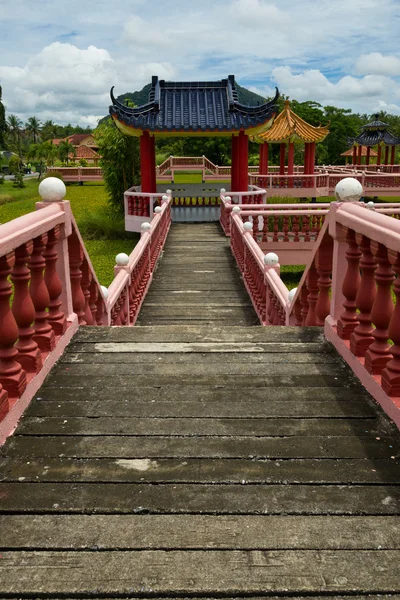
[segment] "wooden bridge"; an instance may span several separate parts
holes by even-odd
[[[333,205],[316,236],[315,245],[297,294],[290,296],[279,276],[279,266],[266,259],[257,240],[256,219],[230,211],[230,241],[218,224],[170,224],[170,197],[159,206],[130,257],[118,256],[115,278],[108,290],[100,289],[66,202],[42,205],[40,211],[1,227],[2,327],[0,375],[4,433],[11,430],[24,406],[34,397],[16,429],[0,451],[0,595],[4,598],[187,598],[335,597],[397,598],[399,593],[400,525],[399,431],[365,387],[399,424],[396,364],[399,355],[398,310],[388,303],[394,270],[399,278],[400,227],[397,220],[354,204]],[[360,376],[348,355],[360,322],[366,330],[371,305],[375,328],[363,349],[378,343],[374,375]],[[36,312],[34,331],[27,326],[29,297]],[[27,367],[33,341],[42,363]],[[365,292],[376,272],[378,292],[375,298]],[[388,323],[392,344],[382,364]],[[361,259],[361,282],[355,276]],[[13,311],[6,311],[12,293]],[[330,335],[341,354],[326,339]]]

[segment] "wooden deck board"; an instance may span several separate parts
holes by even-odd
[[[141,598],[254,599],[269,598],[306,599],[400,600],[399,564],[400,554],[400,434],[359,384],[318,328],[258,327],[224,239],[213,224],[172,227],[166,250],[141,314],[139,328],[81,328],[64,355],[34,399],[16,431],[0,451],[0,598]],[[223,257],[218,267],[205,269],[217,261],[219,251]]]

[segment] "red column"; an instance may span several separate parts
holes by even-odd
[[[316,146],[315,142],[311,143],[310,142],[310,147],[309,166],[309,174],[314,174],[315,169],[314,168],[315,162],[315,158]]]
[[[377,159],[377,163],[375,164],[380,165],[381,165],[381,158],[382,146],[380,145],[378,145],[378,151],[377,149],[378,154]]]
[[[234,135],[232,137],[232,142],[231,165],[231,191],[238,191],[238,183],[239,161],[239,137]]]
[[[385,149],[385,159],[384,164],[387,165],[389,164],[389,146],[386,146]]]
[[[260,144],[260,174],[267,174],[268,172],[268,161],[269,147],[267,142],[263,142],[265,143]]]
[[[288,154],[288,174],[293,176],[294,172],[294,150],[295,150],[293,141],[289,143]]]
[[[281,143],[280,146],[280,175],[284,175],[285,173],[285,161],[286,149],[286,145],[285,143]]]
[[[354,167],[357,163],[357,148],[354,144],[353,148],[352,163],[352,164]]]
[[[151,147],[151,143],[149,133],[150,132],[144,131],[140,138],[140,152],[141,174],[141,178],[142,192],[148,193],[152,193],[152,168]]]
[[[357,165],[361,165],[362,161],[362,146],[361,144],[358,148],[358,154],[357,161]]]
[[[157,190],[156,185],[157,185],[156,180],[156,154],[155,141],[155,137],[151,135],[150,140],[150,147],[151,161],[152,189],[152,193],[156,193]]]
[[[397,146],[392,146],[391,151],[391,165],[394,165],[395,163],[396,147]]]
[[[370,154],[371,148],[369,145],[367,148],[366,161],[366,165],[369,165],[370,163]]]
[[[242,129],[239,133],[238,140],[239,167],[239,172],[238,181],[239,191],[248,191],[248,137]]]
[[[259,146],[259,173],[262,174],[263,174],[264,155],[265,152],[264,145],[262,142]]]
[[[309,162],[309,157],[310,145],[307,143],[305,143],[304,152],[304,175],[306,175],[308,174]]]

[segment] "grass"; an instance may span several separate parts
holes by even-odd
[[[138,234],[125,232],[123,218],[114,218],[110,216],[107,201],[105,186],[94,181],[92,185],[86,184],[82,186],[74,185],[68,185],[66,199],[70,201],[73,213],[83,238],[98,279],[102,285],[108,286],[114,278],[115,255],[121,252],[130,254],[135,246],[139,238]],[[6,182],[0,189],[0,223],[7,222],[35,210],[35,202],[40,200],[37,190],[39,182],[35,179],[26,181],[27,187],[23,189],[14,189],[11,182]],[[6,195],[8,199],[4,201]]]

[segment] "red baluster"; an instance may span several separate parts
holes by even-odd
[[[301,289],[300,293],[301,315],[302,319],[300,324],[304,326],[307,318],[308,310],[308,291],[307,286],[305,281]]]
[[[310,235],[310,216],[304,216],[303,219],[303,225],[304,241],[308,242],[311,240]]]
[[[81,284],[82,291],[85,299],[84,312],[84,319],[87,325],[93,325],[93,318],[92,313],[90,307],[90,290],[89,290],[92,279],[92,273],[91,273],[88,261],[84,255],[81,270],[82,273]]]
[[[287,215],[286,214],[283,218],[283,240],[284,242],[288,242],[289,241],[289,237],[288,233],[289,229],[289,216]]]
[[[48,321],[56,335],[61,335],[66,331],[67,325],[65,314],[60,309],[62,303],[60,297],[62,290],[62,285],[58,275],[56,266],[58,258],[58,254],[56,247],[60,234],[60,229],[57,225],[55,228],[48,232],[48,239],[46,249],[43,254],[46,266],[45,271],[45,281],[49,295],[49,306]]]
[[[268,216],[264,215],[263,216],[263,223],[262,238],[262,242],[267,242],[268,240]]]
[[[92,325],[96,325],[97,323],[97,305],[99,293],[98,286],[96,280],[93,278],[90,285],[89,292],[90,296],[89,297],[89,308],[91,312],[92,318]]]
[[[346,274],[343,283],[342,291],[345,298],[343,303],[344,309],[337,324],[337,331],[340,338],[345,339],[350,339],[351,334],[359,323],[358,319],[356,299],[357,293],[360,283],[359,262],[361,255],[355,236],[355,231],[348,229],[346,237],[347,246],[346,255],[346,259],[348,264]]]
[[[393,303],[391,295],[391,288],[394,277],[393,270],[388,258],[388,252],[386,247],[373,241],[371,244],[371,249],[378,263],[378,267],[375,273],[375,279],[377,287],[377,291],[371,314],[371,319],[375,327],[373,333],[374,341],[370,346],[365,355],[365,367],[369,373],[378,374],[383,370],[387,362],[392,358],[391,347],[388,343],[388,328],[393,309]]]
[[[374,275],[377,265],[371,252],[370,245],[370,240],[365,236],[361,236],[360,245],[359,245],[362,255],[360,262],[361,276],[361,280],[356,297],[356,305],[359,311],[358,318],[359,323],[351,335],[350,340],[350,349],[353,354],[357,356],[365,356],[366,351],[374,340],[372,333],[374,328],[371,321],[371,312],[376,295],[376,288]]]
[[[74,230],[68,239],[68,247],[70,267],[71,292],[72,294],[73,309],[78,317],[78,321],[80,325],[86,325],[85,314],[84,307],[85,309],[85,297],[82,290],[81,283],[82,276],[81,267],[83,259],[83,253],[80,242]]]
[[[15,347],[18,352],[17,360],[21,365],[25,371],[37,373],[42,366],[42,358],[40,350],[36,342],[33,338],[35,331],[31,325],[35,318],[35,309],[29,291],[29,284],[31,277],[30,271],[27,266],[27,262],[33,250],[33,241],[29,241],[18,248],[15,252],[15,263],[12,270],[11,279],[14,285],[14,295],[12,309],[18,328],[19,335],[19,339]]]
[[[302,312],[302,308],[300,300],[297,300],[294,307],[293,311],[295,316],[295,325],[298,326],[302,326],[303,321]]]
[[[294,215],[292,222],[292,226],[294,235],[294,242],[298,242],[300,241],[299,232],[300,229],[299,224],[299,216]]]
[[[305,321],[305,326],[314,326],[317,324],[316,311],[316,306],[318,298],[318,274],[314,264],[312,264],[308,271],[307,278],[307,282],[308,294],[307,298],[308,306],[308,310]]]
[[[318,287],[319,291],[316,309],[317,325],[322,325],[330,312],[330,291],[332,283],[331,279],[333,255],[333,240],[329,235],[326,239],[326,243],[321,244],[316,255],[315,265],[318,273]],[[325,237],[323,241],[325,242]]]
[[[273,228],[273,241],[276,242],[280,239],[278,237],[279,227],[279,223],[278,218],[279,217],[275,216],[273,218],[274,223]]]
[[[13,399],[19,398],[22,394],[26,387],[26,374],[19,362],[16,361],[18,353],[15,344],[18,338],[18,328],[12,311],[10,307],[10,298],[12,294],[12,286],[8,279],[15,261],[15,256],[13,251],[0,258],[0,318],[1,328],[0,351],[0,383],[9,396],[7,410]],[[5,401],[5,397],[3,392],[3,404]]]
[[[388,331],[389,337],[393,342],[391,349],[393,358],[387,363],[386,367],[382,372],[382,377],[381,384],[384,391],[391,396],[400,396],[400,253],[393,252],[389,251],[389,256],[394,260],[393,269],[396,274],[396,279],[393,288],[396,299],[395,307],[391,317]]]
[[[253,237],[257,242],[258,226],[258,218],[257,216],[253,216]]]
[[[53,330],[47,319],[48,315],[47,309],[50,303],[50,298],[44,276],[45,263],[44,254],[48,238],[47,234],[42,234],[33,240],[33,250],[28,263],[31,273],[30,293],[35,310],[35,320],[34,325],[35,333],[34,338],[42,352],[48,352],[54,349],[55,345],[55,335]]]

